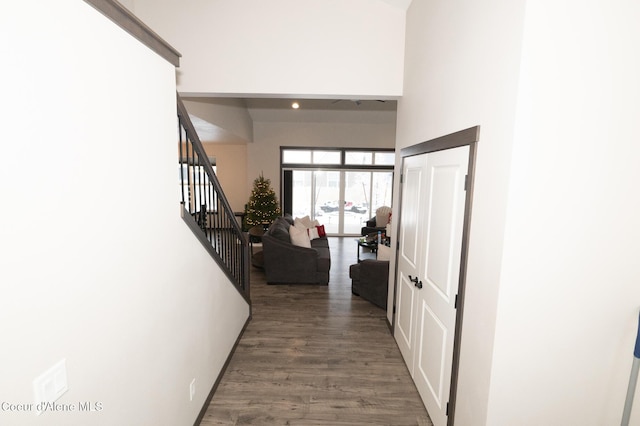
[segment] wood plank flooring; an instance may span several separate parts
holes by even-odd
[[[432,425],[386,322],[386,312],[350,293],[349,265],[356,262],[356,245],[355,238],[330,238],[332,261],[330,282],[328,286],[304,285],[267,285],[262,271],[254,268],[251,272],[251,296],[253,304],[253,318],[246,329],[200,425]]]

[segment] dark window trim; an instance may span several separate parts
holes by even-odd
[[[297,164],[289,163],[287,164],[281,164],[281,170],[285,170],[302,169],[316,171],[339,170],[359,170],[382,171],[394,171],[394,165],[348,165],[326,164]]]
[[[394,170],[394,164],[390,165],[378,165],[374,164],[360,165],[345,164],[346,156],[346,152],[359,151],[377,153],[395,153],[395,148],[364,148],[360,147],[356,148],[334,147],[313,147],[291,146],[280,146],[280,166],[281,172],[285,169],[309,169],[324,170],[328,169],[337,170],[362,170],[366,169],[373,170]],[[326,164],[314,163],[283,163],[284,150],[315,151],[341,151],[341,164],[330,163]]]
[[[389,152],[394,153],[397,151],[393,148],[364,148],[360,147],[356,148],[334,147],[295,146],[280,146],[280,171],[279,175],[280,191],[280,207],[285,211],[286,206],[284,206],[286,201],[284,184],[285,180],[285,171],[301,170],[314,171],[343,171],[347,170],[376,172],[387,171],[392,173],[392,179],[394,179],[393,175],[395,165],[349,165],[345,164],[346,154],[347,151],[384,152]],[[305,163],[301,164],[295,163],[283,163],[284,150],[300,150],[311,151],[316,150],[341,151],[341,164],[315,164]]]

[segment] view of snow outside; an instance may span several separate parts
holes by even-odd
[[[293,170],[292,216],[297,217],[309,216],[325,226],[326,232],[330,234],[355,235],[360,235],[360,231],[367,221],[374,215],[377,208],[384,205],[390,206],[392,194],[392,172],[322,170],[318,171],[304,170]]]

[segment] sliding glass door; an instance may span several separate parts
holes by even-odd
[[[295,217],[309,216],[323,224],[327,233],[335,235],[358,235],[368,219],[375,214],[375,209],[383,205],[390,205],[391,201],[392,181],[393,172],[372,171],[318,170],[291,170],[292,176],[291,195],[291,214]]]
[[[324,225],[328,235],[359,235],[367,220],[373,216],[377,208],[384,205],[391,206],[394,154],[393,150],[382,150],[335,148],[288,148],[281,148],[282,192],[283,211],[297,217],[309,216]]]
[[[337,235],[340,231],[339,216],[339,205],[341,182],[341,175],[340,171],[330,171],[292,170],[291,213],[294,217],[303,217],[308,215],[313,220],[317,219],[321,223],[325,225],[326,232]]]
[[[371,186],[371,178],[372,172],[362,171],[344,171],[344,200],[343,225],[342,234],[355,234],[359,235],[362,227],[365,226],[365,222],[370,218],[370,204],[371,196],[370,192]]]

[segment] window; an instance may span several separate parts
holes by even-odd
[[[393,166],[395,163],[395,153],[391,152],[376,152],[374,155],[374,164],[377,165],[389,165]]]
[[[333,165],[337,164],[341,164],[341,151],[327,151],[313,150],[313,164],[329,164]]]
[[[322,223],[330,235],[359,235],[361,229],[379,206],[391,204],[395,158],[395,152],[391,149],[375,149],[337,148],[329,149],[281,147],[282,170],[281,200],[284,212],[290,213],[295,217],[302,217],[308,215]]]
[[[282,166],[291,165],[306,165],[311,166],[326,165],[337,166],[348,169],[352,166],[374,166],[371,168],[377,168],[392,169],[395,163],[395,151],[391,149],[325,149],[294,147],[283,148],[281,150],[281,162]]]
[[[347,151],[345,155],[345,164],[350,165],[369,165],[373,164],[373,152],[361,151]]]
[[[311,150],[282,150],[282,162],[288,164],[311,164]]]

